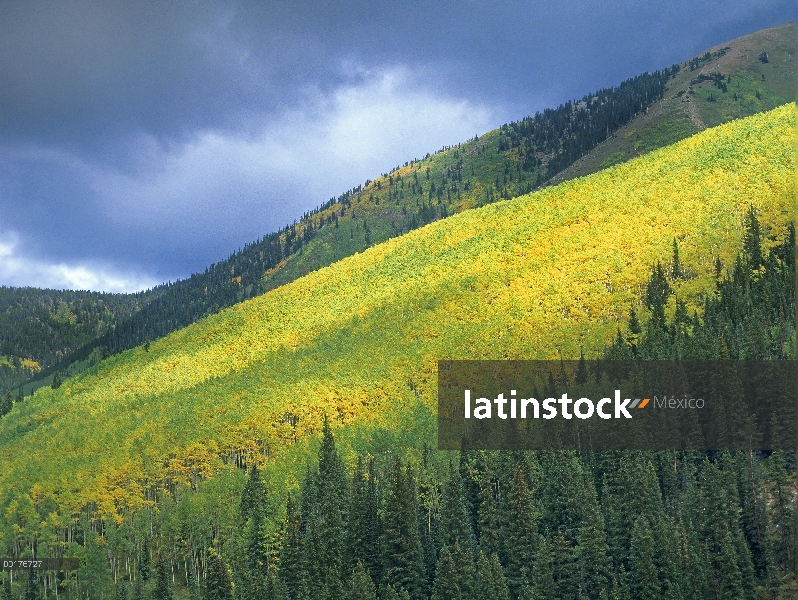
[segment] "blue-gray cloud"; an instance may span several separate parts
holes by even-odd
[[[727,39],[794,18],[791,1],[646,3],[632,2],[412,2],[173,3],[13,2],[0,6],[0,255],[0,283],[127,290],[186,275],[292,220],[326,199],[414,157],[642,72],[670,65]]]

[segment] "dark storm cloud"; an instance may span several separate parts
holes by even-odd
[[[791,2],[470,2],[294,2],[289,3],[15,2],[0,6],[0,283],[131,289],[198,271],[238,247],[290,221],[309,208],[408,159],[640,73],[672,64],[727,39],[793,19]]]

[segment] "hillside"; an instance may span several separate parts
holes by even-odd
[[[667,85],[663,98],[620,128],[605,141],[552,178],[550,183],[554,184],[596,172],[610,165],[619,163],[683,139],[695,133],[728,121],[771,109],[796,99],[796,79],[795,66],[796,30],[794,22],[759,31],[716,46],[679,65],[680,71]]]
[[[33,308],[21,315],[19,310],[31,294],[22,290],[6,290],[5,296],[16,306],[13,318],[0,322],[0,340],[8,357],[0,387],[15,387],[30,377],[32,372],[13,366],[26,360],[36,362],[44,371],[36,371],[37,386],[48,384],[55,371],[68,376],[97,361],[103,347],[113,354],[160,337],[243,300],[257,296],[347,256],[451,214],[523,194],[543,185],[587,174],[679,140],[720,121],[756,114],[794,99],[794,24],[790,24],[741,37],[685,62],[650,74],[643,74],[575,101],[570,101],[471,140],[412,161],[328,201],[293,224],[248,245],[203,272],[131,297],[107,314],[83,311],[87,321],[59,321],[56,329]],[[53,333],[47,344],[30,345],[42,336],[22,334],[27,325]],[[48,291],[55,307],[70,302],[63,293]],[[725,93],[714,73],[732,77]],[[769,63],[759,61],[761,52],[769,52]]]
[[[33,494],[34,503],[50,497],[66,516],[94,501],[100,514],[121,514],[142,503],[146,486],[164,485],[166,474],[179,478],[210,474],[225,457],[262,453],[274,459],[284,454],[290,442],[318,429],[322,414],[331,414],[339,425],[372,423],[410,431],[428,423],[435,406],[436,361],[443,358],[549,358],[596,354],[609,342],[640,296],[652,263],[669,254],[675,237],[691,277],[674,284],[678,297],[697,307],[714,282],[715,258],[729,265],[738,247],[743,218],[750,205],[757,207],[770,244],[782,238],[793,215],[794,182],[795,106],[791,105],[714,128],[677,144],[582,179],[453,216],[378,245],[206,319],[153,343],[148,352],[140,347],[110,358],[55,390],[43,388],[0,421],[0,507],[19,494]]]

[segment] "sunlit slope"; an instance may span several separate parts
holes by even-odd
[[[589,356],[609,340],[644,286],[653,261],[669,257],[674,236],[679,239],[681,257],[694,276],[676,288],[680,296],[695,299],[710,286],[716,256],[728,264],[739,245],[743,214],[753,203],[772,236],[780,236],[793,215],[794,180],[795,104],[724,125],[622,165],[533,194],[459,214],[379,245],[154,342],[147,353],[140,347],[109,359],[55,390],[42,389],[0,421],[0,507],[16,492],[32,489],[37,500],[50,495],[66,510],[78,510],[88,501],[97,502],[101,511],[120,510],[141,500],[141,486],[164,477],[212,470],[221,452],[235,450],[280,454],[286,441],[317,427],[323,412],[345,424],[375,420],[400,428],[409,408],[420,400],[435,410],[436,361],[443,358],[545,358],[577,356],[581,345]],[[301,417],[295,433],[285,419],[286,412]]]

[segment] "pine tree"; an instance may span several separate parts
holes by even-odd
[[[265,516],[267,497],[267,491],[261,477],[260,471],[257,465],[253,463],[250,470],[248,479],[242,491],[241,499],[239,507],[239,514],[243,524],[256,515],[261,519]]]
[[[156,565],[156,576],[155,587],[152,594],[152,600],[174,600],[174,592],[166,559],[161,558]]]
[[[477,575],[476,592],[474,596],[475,600],[510,600],[509,592],[501,565],[498,558],[497,554],[493,554],[488,557],[483,552],[479,552],[477,562]]]
[[[267,577],[267,571],[272,560],[270,550],[264,538],[262,530],[266,516],[267,490],[261,478],[259,468],[253,464],[250,471],[248,480],[243,490],[239,510],[239,514],[247,540],[247,559],[243,569],[242,580],[243,595],[248,595],[253,598],[258,598],[264,596]]]
[[[746,216],[744,237],[743,242],[743,253],[746,259],[749,269],[757,269],[762,263],[761,236],[760,225],[756,216],[755,208],[751,205]]]
[[[673,253],[671,265],[671,276],[673,280],[680,279],[684,276],[684,272],[679,256],[679,250],[677,241],[675,237],[673,239]]]
[[[128,600],[128,587],[126,581],[120,581],[116,584],[115,589],[114,600]]]
[[[652,267],[652,273],[646,288],[645,302],[652,314],[651,318],[655,325],[664,328],[665,324],[665,317],[664,310],[672,289],[666,278],[665,272],[660,262]]]
[[[148,537],[145,537],[142,545],[142,549],[139,558],[138,571],[142,581],[146,583],[150,579],[151,567],[149,545]]]
[[[452,547],[458,542],[462,548],[470,550],[474,548],[474,536],[471,524],[471,518],[465,497],[463,482],[459,470],[453,467],[450,461],[448,478],[444,485],[440,509],[441,536],[438,541],[439,547],[445,545]]]
[[[441,552],[436,572],[436,576],[434,582],[431,600],[462,600],[462,591],[460,585],[460,577],[452,556],[447,546]]]
[[[517,464],[512,464],[512,478],[511,478],[502,517],[502,551],[507,583],[513,595],[517,597],[522,581],[522,570],[530,566],[534,560],[538,531],[538,524],[526,479],[521,469]]]
[[[579,586],[578,575],[576,570],[575,553],[572,545],[560,529],[557,533],[551,540],[550,544],[552,557],[552,571],[557,591],[556,597],[565,600],[575,600],[579,595]]]
[[[654,541],[648,519],[644,516],[640,516],[635,523],[632,533],[629,559],[630,575],[630,591],[633,598],[641,600],[657,600],[661,598],[661,585],[659,580],[656,566],[653,559],[655,550]]]
[[[365,568],[362,562],[358,562],[354,570],[348,591],[348,600],[376,600],[376,588],[368,572]]]
[[[302,533],[300,515],[296,507],[293,496],[289,495],[286,510],[286,517],[283,541],[280,551],[279,570],[281,579],[285,584],[290,599],[294,600],[298,598],[305,577],[304,572],[304,559],[302,545]]]
[[[0,587],[0,600],[13,600],[11,585],[10,575],[6,575],[3,579],[2,587]]]
[[[368,571],[373,574],[375,578],[380,579],[380,544],[381,529],[379,519],[379,502],[372,459],[365,465],[360,457],[352,479],[350,504],[345,539],[345,555],[348,562],[347,567],[350,570],[354,569],[358,562],[362,562]]]
[[[213,548],[209,548],[209,564],[204,586],[205,600],[232,600],[232,587],[230,577],[226,568],[220,557]]]
[[[0,401],[0,417],[1,417],[9,413],[12,409],[13,405],[13,401],[10,389],[7,389],[5,394]]]
[[[746,597],[743,584],[743,578],[738,563],[738,558],[734,542],[734,537],[730,531],[726,531],[721,546],[721,553],[718,559],[719,568],[718,579],[718,584],[720,592],[718,596],[719,600],[735,600]]]
[[[541,599],[556,598],[557,590],[554,580],[553,567],[553,558],[549,542],[542,536],[539,542],[537,554],[532,571],[532,578],[531,585],[532,595],[536,600]]]
[[[607,541],[603,517],[600,512],[593,487],[592,480],[588,480],[586,487],[587,491],[584,509],[584,516],[577,535],[577,544],[576,551],[581,591],[581,598],[589,598],[593,600],[599,600],[602,596],[602,591],[607,597],[609,593],[609,565]]]
[[[415,501],[415,482],[411,472],[403,468],[401,459],[397,456],[388,474],[388,489],[384,507],[383,559],[385,583],[399,589],[406,589],[413,600],[419,600],[423,596],[424,579],[423,552],[421,546]]]
[[[479,507],[478,514],[479,536],[479,549],[488,556],[499,551],[500,532],[499,508],[496,490],[498,482],[491,471],[487,468],[482,471],[480,476]]]

